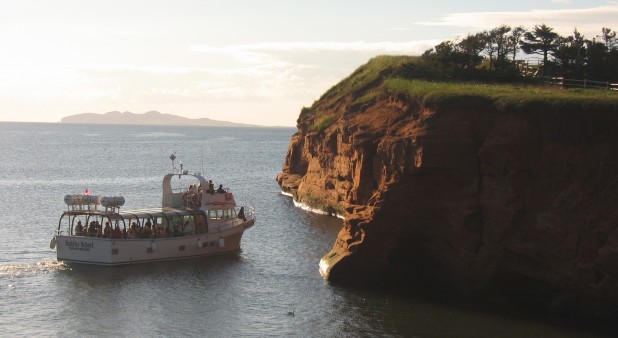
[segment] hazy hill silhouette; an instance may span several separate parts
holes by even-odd
[[[159,125],[176,125],[199,126],[239,127],[260,127],[257,125],[246,124],[215,120],[205,118],[193,119],[171,114],[163,114],[157,111],[150,111],[143,114],[138,114],[127,112],[112,111],[104,114],[87,113],[68,116],[61,119],[60,123],[93,124],[108,124]]]

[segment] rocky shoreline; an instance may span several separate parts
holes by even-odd
[[[297,133],[292,137],[282,171],[276,178],[283,190],[292,195],[295,201],[332,214],[344,215],[344,224],[332,249],[320,262],[320,271],[327,280],[339,283],[367,285],[393,278],[410,285],[448,290],[488,301],[527,304],[558,311],[572,311],[595,317],[610,317],[618,314],[618,141],[618,111],[601,107],[566,112],[545,109],[497,110],[492,106],[433,106],[414,98],[380,94],[368,103],[357,105],[358,97],[379,87],[383,81],[373,81],[370,86],[336,97],[325,96],[299,117]],[[312,127],[327,119],[331,123],[318,130]]]

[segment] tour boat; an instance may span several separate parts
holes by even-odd
[[[233,194],[221,186],[215,190],[212,181],[208,181],[199,173],[190,173],[182,167],[178,173],[172,172],[163,177],[162,207],[121,211],[120,207],[124,205],[125,199],[121,196],[66,195],[64,199],[67,207],[60,217],[58,228],[50,243],[50,248],[56,250],[58,260],[68,263],[78,263],[100,265],[120,265],[190,258],[222,254],[239,250],[243,232],[255,223],[255,215],[252,208],[237,206]],[[192,186],[180,185],[179,181],[194,180]]]

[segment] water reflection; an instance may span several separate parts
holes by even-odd
[[[173,261],[116,266],[110,267],[79,264],[70,264],[68,269],[64,269],[59,274],[60,279],[63,277],[75,283],[83,283],[99,287],[103,287],[108,284],[113,284],[118,281],[127,281],[144,280],[164,278],[168,276],[183,276],[186,278],[193,278],[197,276],[207,275],[210,270],[215,269],[222,270],[234,268],[232,264],[242,262],[241,252],[224,255],[186,259]]]
[[[58,293],[63,295],[58,305],[60,318],[72,318],[59,324],[59,333],[80,335],[104,332],[111,335],[138,335],[148,332],[170,333],[174,332],[184,335],[199,335],[196,324],[207,314],[210,321],[216,319],[234,299],[234,293],[227,282],[238,271],[243,263],[240,253],[227,255],[167,262],[110,267],[79,265],[71,265],[70,269],[59,271],[57,277]]]

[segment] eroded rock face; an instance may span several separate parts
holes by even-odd
[[[566,113],[547,111],[494,111],[479,109],[446,109],[426,107],[412,100],[388,96],[360,109],[341,102],[324,106],[319,113],[300,117],[298,122],[299,132],[293,136],[282,172],[277,178],[283,189],[292,192],[296,200],[346,217],[332,251],[325,255],[320,267],[326,278],[336,282],[371,283],[384,278],[398,278],[413,284],[433,285],[487,298],[524,301],[559,308],[590,307],[592,311],[606,311],[618,303],[618,116],[617,112],[587,111]],[[308,131],[323,116],[334,116],[334,123],[320,131]]]

